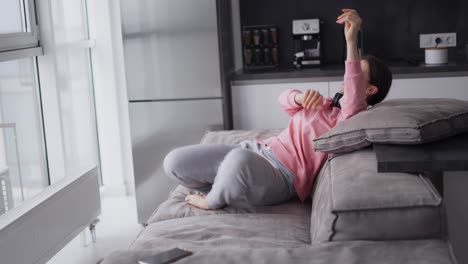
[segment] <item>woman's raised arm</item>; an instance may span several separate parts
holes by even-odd
[[[340,120],[346,119],[367,108],[367,104],[365,92],[366,86],[364,75],[361,68],[360,58],[357,47],[357,36],[362,24],[362,20],[357,12],[352,9],[342,9],[343,13],[337,19],[337,24],[345,24],[344,31],[347,44],[347,59],[345,67],[344,86],[344,95],[340,102],[341,110]]]

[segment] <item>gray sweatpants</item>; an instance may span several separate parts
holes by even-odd
[[[295,193],[293,184],[294,180],[294,175],[278,161],[275,155],[267,147],[252,141],[244,141],[237,145],[212,144],[194,145],[178,148],[170,152],[164,160],[164,166],[166,173],[182,185],[188,188],[204,193],[210,208],[217,209],[227,205],[232,205],[238,207],[245,207],[277,204],[289,200]]]

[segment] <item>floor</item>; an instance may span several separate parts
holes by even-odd
[[[90,233],[86,229],[87,247],[82,246],[82,237],[81,233],[46,264],[91,264],[95,263],[110,253],[116,250],[127,249],[132,242],[143,228],[137,221],[136,206],[135,197],[131,196],[126,196],[106,195],[105,192],[101,192],[102,208],[102,215],[99,217],[100,221],[96,227],[97,242],[92,243]]]

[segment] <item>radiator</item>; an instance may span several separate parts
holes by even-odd
[[[78,177],[67,177],[57,183],[46,188],[43,192],[31,199],[27,200],[0,217],[0,263],[38,264],[45,263],[92,222],[97,218],[100,213],[99,175],[97,167]]]
[[[9,172],[8,168],[2,168],[4,169],[0,169],[0,216],[6,212],[10,209],[14,207],[12,191],[8,172]]]

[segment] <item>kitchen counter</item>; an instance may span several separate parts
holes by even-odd
[[[315,82],[342,81],[344,73],[344,65],[328,65],[318,68],[314,68],[298,70],[290,69],[281,69],[277,71],[265,73],[244,73],[243,70],[238,71],[233,78],[232,85],[266,84],[286,83]],[[445,65],[437,66],[428,66],[423,64],[417,65],[411,65],[407,63],[400,63],[390,64],[390,66],[394,79],[423,78],[440,77],[449,77],[468,76],[468,63],[464,62],[460,63],[453,62]]]

